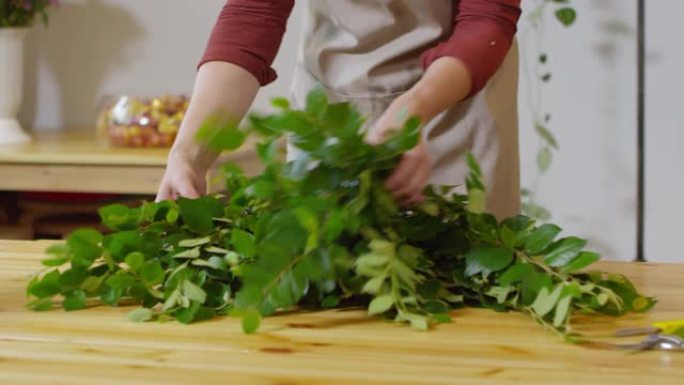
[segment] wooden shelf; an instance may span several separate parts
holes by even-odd
[[[0,146],[0,191],[49,191],[134,194],[155,194],[164,171],[169,149],[127,148],[114,147],[92,133],[69,133],[36,135],[32,143]],[[235,162],[242,166],[246,173],[253,174],[262,169],[252,145],[248,143],[243,148],[221,157],[218,163],[229,161]]]

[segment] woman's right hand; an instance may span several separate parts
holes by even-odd
[[[156,201],[169,200],[175,200],[181,197],[194,199],[206,194],[206,180],[207,168],[196,164],[197,162],[190,156],[182,152],[172,149],[169,156],[166,169],[157,194]]]
[[[217,114],[239,120],[244,116],[253,101],[260,86],[256,77],[242,67],[228,62],[212,61],[202,65],[199,70],[189,107],[169,156],[166,170],[162,179],[156,200],[174,200],[180,197],[197,198],[207,193],[206,175],[218,154],[204,147],[195,137],[198,129],[208,117]]]

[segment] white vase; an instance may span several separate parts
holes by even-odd
[[[20,143],[32,140],[22,129],[17,119],[22,100],[23,82],[23,50],[25,38],[29,28],[0,28],[0,144]]]

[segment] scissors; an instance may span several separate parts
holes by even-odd
[[[642,335],[646,335],[645,339],[638,343],[626,344],[610,344],[614,348],[638,351],[653,350],[676,351],[684,351],[684,320],[676,320],[674,321],[666,321],[653,323],[650,327],[631,328],[618,330],[614,334],[615,337],[625,337]]]

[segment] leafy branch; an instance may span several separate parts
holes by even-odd
[[[656,301],[639,293],[625,276],[584,270],[599,258],[597,254],[583,250],[586,242],[576,237],[557,238],[562,229],[552,224],[537,225],[532,217],[518,216],[500,221],[484,211],[485,204],[481,170],[473,156],[468,156],[467,194],[453,193],[450,186],[429,186],[426,201],[412,208],[399,207],[382,183],[403,152],[417,145],[420,122],[411,118],[393,137],[378,146],[365,143],[362,118],[351,104],[329,104],[324,92],[316,90],[309,95],[305,109],[292,109],[284,98],[273,101],[281,112],[266,116],[253,116],[247,129],[216,121],[206,124],[198,135],[216,150],[230,150],[241,146],[249,135],[258,137],[257,151],[266,168],[262,174],[248,178],[234,165],[226,166],[226,188],[232,194],[161,202],[147,202],[133,209],[119,204],[101,208],[102,223],[112,231],[104,235],[93,229],[77,229],[66,241],[47,250],[50,257],[42,262],[46,267],[28,283],[29,307],[44,311],[56,305],[72,311],[100,303],[112,306],[134,302],[142,306],[128,314],[132,321],[175,319],[186,324],[225,314],[241,316],[244,332],[256,332],[263,317],[296,307],[326,308],[356,305],[366,306],[370,315],[382,315],[424,331],[435,323],[450,322],[450,312],[464,306],[486,307],[498,311],[522,311],[562,336],[570,336],[572,312],[590,312],[617,315],[632,311],[647,311]],[[278,141],[287,136],[304,154],[289,163],[278,158]]]

